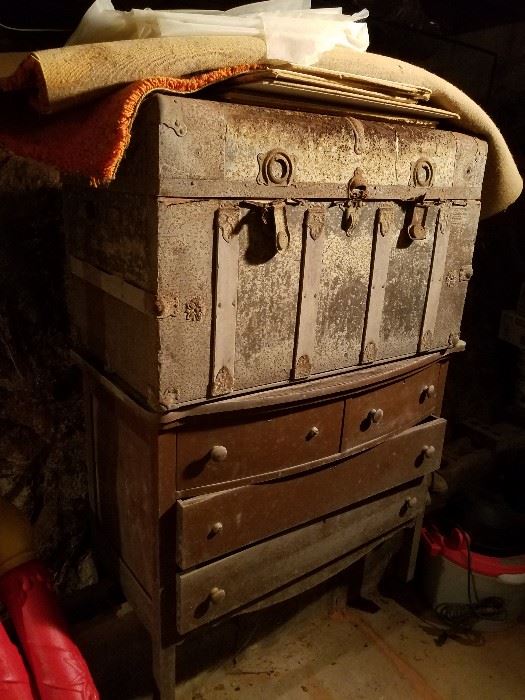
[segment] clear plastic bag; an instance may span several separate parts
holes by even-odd
[[[227,11],[205,10],[166,10],[134,9],[128,12],[115,10],[110,0],[96,0],[85,14],[79,25],[68,41],[68,45],[130,39],[169,36],[251,36],[263,38],[266,42],[268,59],[282,60],[304,65],[312,65],[317,62],[321,54],[337,46],[343,46],[365,52],[369,43],[367,24],[361,21],[369,16],[366,9],[352,16],[343,15],[341,7],[311,9],[311,0],[267,0],[233,8]]]

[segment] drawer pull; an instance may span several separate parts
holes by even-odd
[[[436,448],[432,445],[424,445],[422,451],[425,458],[430,458],[434,456],[436,452]]]
[[[425,386],[423,390],[423,394],[425,398],[430,398],[434,397],[436,393],[436,389],[434,385],[432,383],[431,385]]]
[[[306,437],[307,440],[310,440],[314,438],[319,435],[320,431],[318,427],[314,426],[313,426],[308,433]]]
[[[411,509],[417,506],[418,502],[418,498],[415,496],[410,496],[412,497],[407,497],[405,501],[405,504],[408,509]]]
[[[219,604],[225,599],[226,593],[224,589],[217,587],[213,587],[210,592],[209,595],[210,600],[215,604]]]
[[[212,535],[216,535],[220,534],[223,530],[223,526],[222,522],[219,521],[214,523],[211,527],[210,531]]]
[[[376,409],[374,409],[370,410],[369,414],[369,418],[371,422],[375,423],[379,423],[383,418],[384,414],[383,410],[380,408]]]
[[[226,447],[221,445],[213,446],[210,452],[210,457],[213,461],[217,462],[221,462],[227,459],[228,451]]]

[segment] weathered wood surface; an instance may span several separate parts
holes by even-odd
[[[178,575],[177,610],[177,626],[180,633],[185,633],[199,626],[224,615],[341,557],[374,538],[414,518],[424,507],[426,486],[422,484],[389,495],[264,542],[192,571]]]
[[[178,501],[177,538],[177,559],[181,568],[186,569],[201,563],[306,522],[323,516],[433,471],[439,467],[446,423],[443,419],[436,419],[431,422],[420,425],[390,439],[371,449],[325,468],[287,479],[248,486],[208,495]],[[424,452],[429,446],[434,451],[427,457]]]

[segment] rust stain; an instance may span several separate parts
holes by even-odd
[[[200,299],[196,297],[186,302],[185,307],[185,319],[194,322],[200,321],[204,314],[204,307]]]
[[[170,297],[163,297],[156,295],[154,304],[156,315],[160,318],[170,316],[175,316],[178,310],[179,306],[179,301],[176,296]]]
[[[374,341],[370,341],[365,347],[363,354],[363,362],[372,362],[376,359],[377,355],[377,346]]]
[[[433,335],[432,331],[429,329],[425,331],[421,340],[421,349],[423,350],[427,350],[431,348],[432,347]]]
[[[449,287],[453,287],[457,285],[459,280],[459,275],[458,271],[454,270],[450,270],[447,274],[445,280],[446,286]]]
[[[312,366],[309,356],[305,354],[298,358],[295,367],[295,376],[298,378],[307,377],[311,374]]]
[[[330,615],[331,619],[335,621],[347,621],[353,624],[368,638],[396,669],[400,675],[412,686],[419,700],[443,700],[442,696],[437,693],[408,661],[400,655],[371,627],[358,615],[349,610],[335,610]]]
[[[213,385],[212,392],[214,396],[220,395],[231,392],[233,389],[233,385],[234,381],[231,373],[227,367],[222,367],[218,372],[215,378]]]

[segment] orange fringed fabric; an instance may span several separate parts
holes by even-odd
[[[33,159],[54,167],[64,174],[74,174],[86,177],[93,186],[109,183],[114,177],[130,141],[132,125],[140,105],[147,96],[156,91],[177,94],[194,93],[212,84],[244,72],[257,69],[258,65],[241,65],[204,72],[193,76],[178,78],[154,77],[132,83],[96,101],[74,107],[54,115],[39,115],[27,107],[27,97],[23,89],[17,94],[10,93],[0,96],[0,146],[16,155]]]

